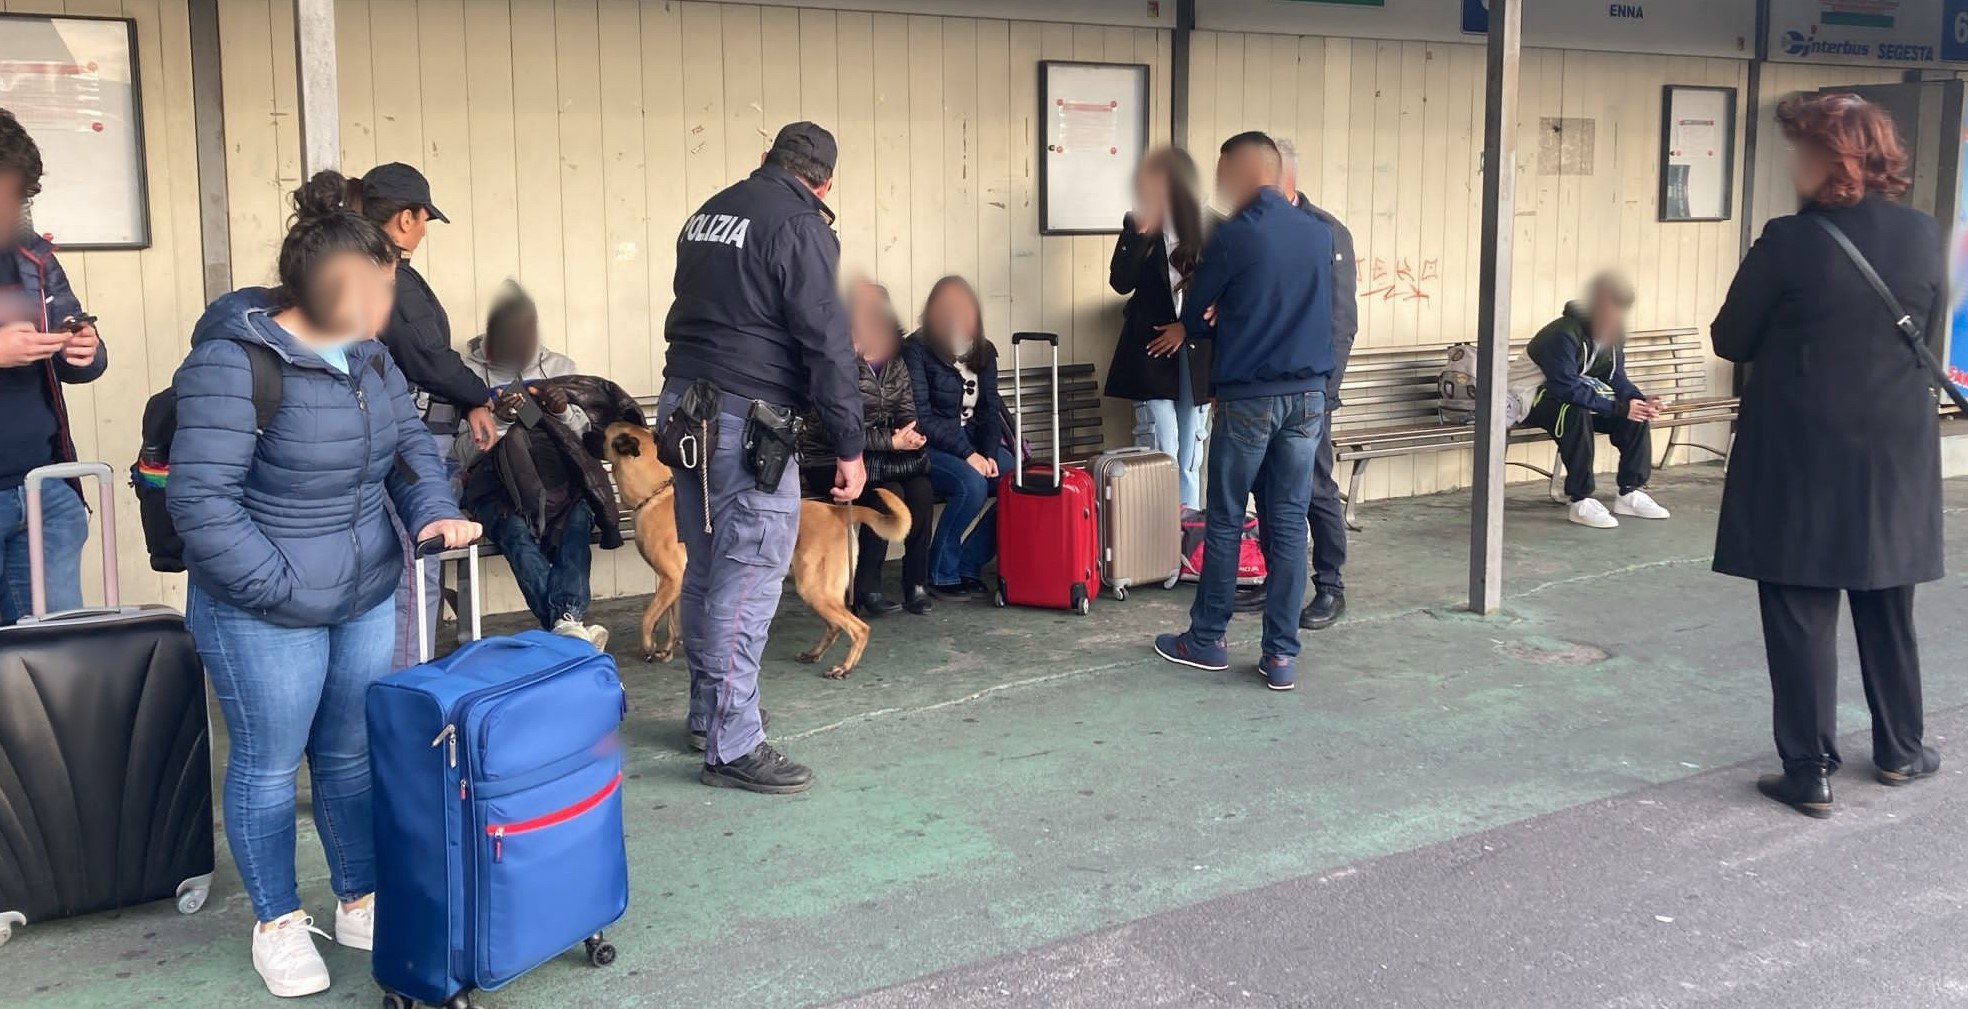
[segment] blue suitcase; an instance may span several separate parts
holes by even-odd
[[[468,1006],[471,990],[493,990],[583,942],[591,964],[605,967],[615,956],[601,932],[625,913],[628,891],[621,798],[622,758],[616,734],[627,704],[613,659],[577,639],[529,631],[472,642],[445,658],[391,675],[372,686],[366,700],[371,749],[377,862],[377,907],[372,968],[390,1006]]]

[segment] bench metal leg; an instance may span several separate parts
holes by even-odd
[[[1670,434],[1666,447],[1661,456],[1656,468],[1663,469],[1668,466],[1673,452],[1681,443],[1681,435],[1685,426],[1677,426],[1670,429]]]
[[[1351,471],[1348,484],[1348,491],[1342,496],[1345,503],[1344,514],[1344,523],[1349,530],[1355,532],[1363,531],[1364,527],[1357,516],[1357,504],[1359,500],[1361,483],[1370,459],[1359,459],[1351,462]]]

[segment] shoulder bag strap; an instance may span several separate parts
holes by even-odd
[[[1850,239],[1834,222],[1820,214],[1809,214],[1810,219],[1817,223],[1839,246],[1895,318],[1895,325],[1927,369],[1936,388],[1947,394],[1964,415],[1968,415],[1968,399],[1949,377],[1946,371],[1925,343],[1922,329],[1904,309],[1899,301],[1871,264]]]

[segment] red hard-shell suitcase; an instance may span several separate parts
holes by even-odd
[[[67,463],[30,471],[25,484],[33,615],[0,630],[0,944],[20,925],[176,898],[179,912],[195,913],[207,899],[214,866],[210,741],[203,666],[180,613],[162,606],[120,606],[116,573],[116,525],[111,470],[102,463]],[[43,482],[86,477],[98,480],[106,606],[48,613],[43,580],[40,491]]]
[[[1021,344],[1041,341],[1051,346],[1052,436],[1055,457],[1049,467],[1033,465],[1000,477],[997,508],[999,581],[995,603],[1089,612],[1091,601],[1100,591],[1097,497],[1093,479],[1083,467],[1063,466],[1059,458],[1058,336],[1050,333],[1014,333],[1013,338],[1014,412],[1018,444],[1023,444],[1022,387],[1018,375]]]

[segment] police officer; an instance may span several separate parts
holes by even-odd
[[[799,466],[787,464],[776,481],[758,476],[746,446],[747,417],[792,417],[813,408],[838,459],[832,497],[851,502],[864,491],[862,409],[847,316],[837,298],[838,239],[830,229],[833,213],[823,202],[831,187],[838,146],[830,132],[808,121],[783,127],[756,172],[713,197],[686,222],[678,241],[673,305],[666,322],[667,352],[659,431],[710,382],[716,386],[714,448],[698,471],[676,473],[674,507],[688,562],[682,586],[681,625],[692,681],[687,730],[705,752],[704,783],[775,794],[804,791],[813,774],[766,743],[758,698],[759,663],[797,535]]]

